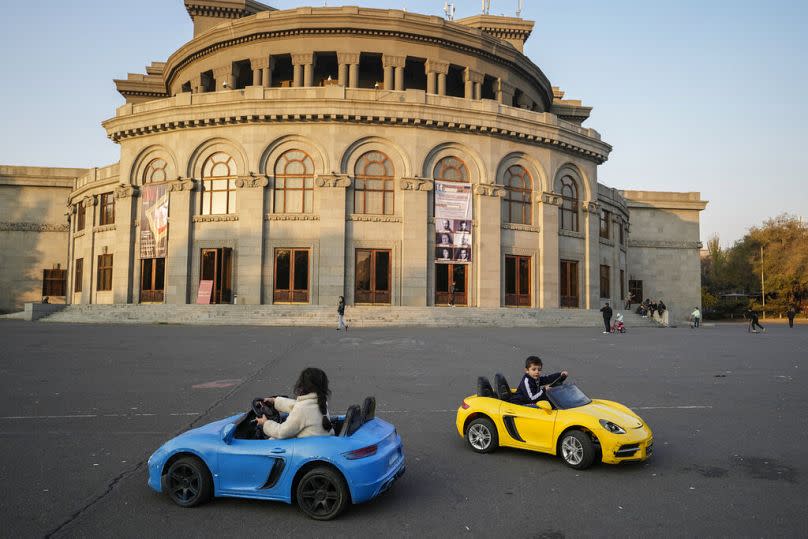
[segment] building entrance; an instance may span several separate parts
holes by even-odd
[[[140,293],[140,303],[162,303],[164,299],[165,265],[165,258],[153,258],[151,259],[141,259],[141,266]]]
[[[435,281],[436,285],[435,305],[453,305],[468,306],[467,282],[468,276],[468,265],[462,264],[436,264],[436,277]],[[452,298],[451,288],[452,280],[455,284],[454,298]]]
[[[232,297],[233,252],[232,248],[210,248],[201,250],[201,262],[200,281],[205,280],[213,281],[213,288],[211,298],[211,303],[232,303]]]
[[[531,265],[530,257],[522,256],[511,256],[509,255],[505,257],[505,305],[513,307],[531,307],[530,269]]]
[[[578,268],[578,261],[560,260],[560,306],[576,308],[580,307]]]
[[[391,303],[391,251],[384,250],[356,249],[355,282],[355,296],[354,300],[356,304],[369,304],[374,305]]]
[[[283,248],[275,250],[273,303],[309,303],[309,249],[288,249]]]

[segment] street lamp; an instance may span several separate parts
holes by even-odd
[[[764,260],[763,255],[764,257],[764,248],[762,244],[760,248],[761,266],[761,282],[762,300],[762,304],[763,318],[766,319],[765,310],[765,290],[764,269],[763,264]]]

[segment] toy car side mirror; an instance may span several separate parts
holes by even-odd
[[[552,411],[552,406],[549,401],[543,400],[536,402],[536,404],[537,408],[548,411]]]
[[[236,427],[234,423],[227,423],[222,429],[221,433],[221,437],[225,444],[230,445],[233,439],[235,433]]]

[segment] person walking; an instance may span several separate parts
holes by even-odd
[[[338,326],[337,331],[344,328],[347,333],[348,327],[345,322],[344,316],[345,312],[345,304],[344,297],[340,295],[339,299],[337,313],[338,311]]]
[[[625,305],[624,309],[625,309],[630,311],[633,298],[633,294],[630,292],[628,292],[625,298]]]
[[[606,334],[610,333],[611,327],[611,320],[613,313],[612,309],[608,302],[600,310],[602,314],[605,330],[602,334]]]
[[[455,304],[455,297],[457,289],[456,284],[454,281],[452,281],[449,292],[450,292],[449,306],[454,308]]]
[[[691,313],[690,318],[691,322],[690,327],[693,328],[699,328],[700,326],[701,313],[698,307],[694,307],[694,309]]]
[[[759,317],[758,313],[751,308],[747,310],[747,314],[749,318],[749,322],[748,331],[749,332],[757,333],[756,327],[761,329],[764,333],[766,331],[764,327],[759,324]]]
[[[786,314],[788,319],[790,329],[791,327],[792,329],[794,325],[794,321],[796,314],[796,309],[794,305],[792,304],[788,310]]]

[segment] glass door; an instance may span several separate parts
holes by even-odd
[[[369,304],[374,305],[391,303],[391,251],[384,250],[357,249],[355,257],[356,264],[355,269],[355,304]]]
[[[530,266],[530,257],[522,256],[513,256],[509,255],[505,257],[505,305],[516,307],[531,307]]]
[[[453,305],[468,306],[467,282],[468,264],[436,264],[436,280],[435,305]],[[454,293],[452,293],[452,283],[454,283]]]
[[[155,258],[151,259],[141,259],[141,266],[140,293],[140,303],[162,303],[164,299],[165,263],[165,258]]]
[[[309,251],[304,249],[286,249],[282,248],[275,250],[274,282],[273,303],[309,303]]]
[[[202,249],[201,256],[201,260],[200,281],[208,280],[213,282],[211,303],[219,304],[232,302],[232,279],[233,263],[232,248],[211,248],[209,249]]]
[[[567,307],[578,308],[580,304],[578,278],[578,261],[561,260],[560,265],[560,307]]]

